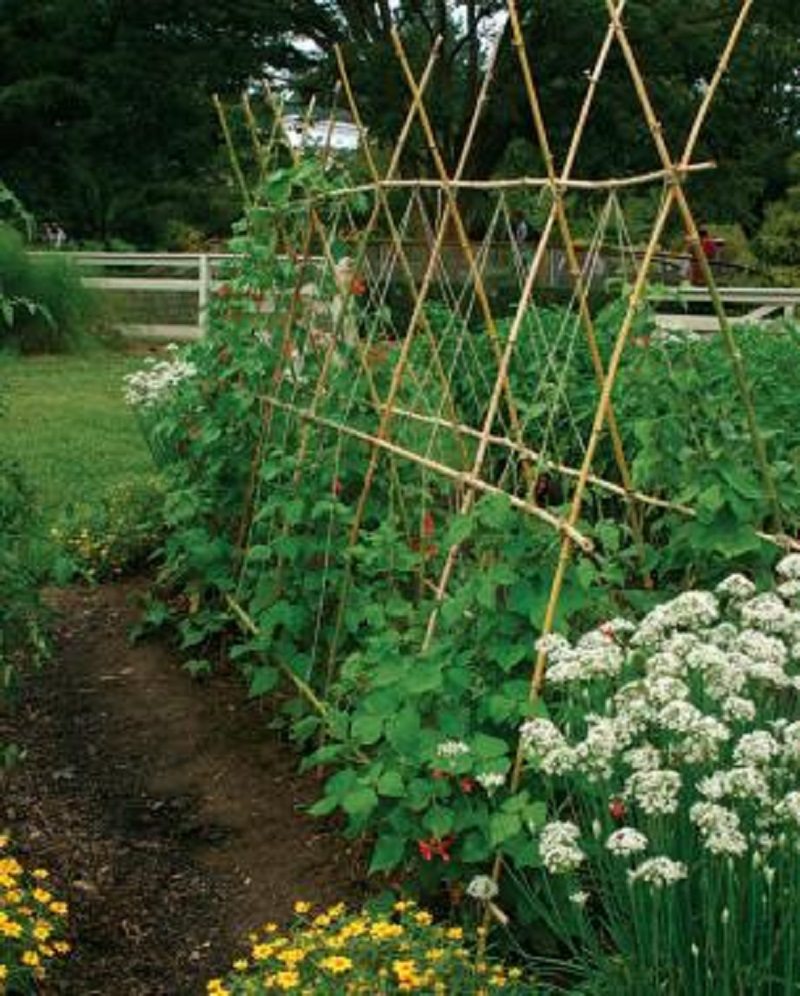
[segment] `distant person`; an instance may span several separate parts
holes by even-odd
[[[529,240],[531,233],[530,227],[524,215],[520,212],[515,212],[513,219],[513,235],[514,239],[518,244],[523,245]]]
[[[706,227],[699,228],[700,249],[710,264],[718,258],[725,244],[724,240],[712,237]],[[705,286],[706,283],[702,266],[699,260],[692,255],[689,272],[690,283],[694,286]]]
[[[53,247],[57,250],[62,249],[68,239],[65,231],[61,225],[56,222],[52,227],[52,241]]]

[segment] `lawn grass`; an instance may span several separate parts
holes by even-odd
[[[45,524],[53,523],[71,507],[97,505],[112,487],[140,481],[155,472],[152,459],[133,415],[123,399],[123,375],[141,366],[142,358],[100,349],[81,355],[57,356],[0,356],[0,455],[17,460],[30,484]]]

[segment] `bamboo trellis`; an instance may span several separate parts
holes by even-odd
[[[408,89],[409,107],[387,166],[381,171],[341,51],[337,51],[341,96],[358,133],[366,180],[321,193],[308,207],[291,298],[277,346],[287,357],[296,348],[297,324],[309,280],[339,286],[335,246],[343,227],[357,230],[348,247],[354,272],[367,275],[367,310],[386,312],[389,291],[400,285],[409,304],[403,321],[391,318],[394,343],[359,329],[352,287],[334,290],[336,301],[325,337],[315,348],[322,355],[312,381],[283,365],[261,399],[263,428],[253,467],[240,538],[244,572],[264,452],[273,438],[276,414],[297,428],[293,485],[316,471],[307,461],[314,432],[337,439],[337,455],[348,445],[363,448],[366,460],[345,542],[344,556],[359,543],[376,483],[383,471],[409,534],[415,530],[402,490],[406,468],[449,486],[451,512],[467,516],[481,495],[503,495],[515,510],[551,530],[559,549],[540,630],[531,636],[530,699],[535,702],[544,694],[546,652],[532,650],[535,639],[553,630],[566,576],[576,552],[591,558],[594,546],[581,521],[587,495],[592,489],[622,501],[635,544],[642,546],[644,510],[661,508],[689,520],[697,515],[689,504],[636,488],[613,400],[623,359],[644,306],[653,263],[668,224],[676,213],[710,294],[772,517],[768,528],[753,528],[764,542],[798,548],[783,532],[780,501],[756,415],[744,362],[703,250],[687,190],[690,179],[714,164],[694,160],[699,140],[748,18],[754,0],[742,0],[679,155],[670,152],[638,56],[623,19],[627,0],[606,0],[607,26],[563,163],[556,161],[535,75],[535,40],[526,38],[515,0],[507,0],[507,24],[531,121],[531,135],[546,167],[544,177],[469,178],[470,159],[494,81],[499,42],[490,55],[458,160],[450,170],[439,147],[426,102],[440,48],[436,42],[420,76],[414,74],[400,33],[393,33],[395,52]],[[565,256],[572,296],[564,323],[556,330],[572,351],[585,350],[598,393],[588,436],[579,438],[581,460],[565,461],[549,434],[553,419],[530,417],[529,389],[540,402],[540,385],[522,385],[514,373],[521,349],[535,326],[545,260],[557,238]],[[614,196],[644,187],[662,195],[643,252],[631,256],[634,275],[607,359],[601,355],[591,292],[596,254],[582,254],[576,243],[569,198],[585,194]],[[622,54],[658,164],[640,175],[585,180],[575,175],[578,159],[613,50]],[[516,255],[521,269],[518,296],[508,317],[494,299],[489,261],[492,239],[510,226],[508,196],[539,193],[548,200],[537,244]],[[436,574],[423,579],[425,591],[433,594],[421,652],[431,647],[463,545],[454,542],[436,564]],[[463,194],[484,195],[496,204],[484,247],[471,239]],[[417,179],[401,175],[402,156],[416,127],[431,159],[432,175]],[[329,672],[335,665],[351,582],[349,569],[326,610],[335,613],[335,633],[325,655]],[[454,393],[456,372],[481,398],[481,416],[474,424],[464,417]],[[563,481],[568,500],[555,508],[537,499],[537,479],[543,471]],[[325,407],[330,388],[345,366],[353,388],[334,413]],[[380,230],[388,235],[390,260],[385,271],[375,263],[369,248]],[[421,267],[409,251],[410,229],[425,236],[429,248]],[[607,439],[617,477],[595,471],[598,450]],[[454,244],[464,266],[458,282],[448,272],[443,249]],[[288,147],[277,101],[269,146]],[[544,335],[539,341],[547,383],[558,377]],[[444,329],[433,327],[430,306],[437,300],[449,307]],[[512,768],[511,791],[518,790],[524,762],[520,745]],[[412,361],[419,343],[429,350],[429,367],[422,372]],[[350,205],[359,197],[372,205],[356,224]],[[488,341],[488,354],[476,348],[475,324]],[[332,115],[322,160],[331,159]],[[501,877],[504,856],[497,854],[494,879]],[[561,380],[555,396],[566,406],[566,390]],[[445,335],[453,350],[451,358],[441,346]],[[413,427],[426,429],[415,445]],[[502,472],[493,458],[505,454]]]

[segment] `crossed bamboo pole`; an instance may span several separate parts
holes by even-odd
[[[574,528],[578,522],[597,447],[609,414],[612,393],[620,367],[621,359],[639,308],[644,300],[648,276],[660,240],[674,204],[678,203],[687,229],[696,235],[697,230],[683,187],[685,171],[681,167],[690,160],[715,96],[743,30],[752,5],[751,0],[744,1],[702,103],[696,115],[680,161],[676,163],[670,157],[633,51],[622,24],[618,2],[607,0],[610,24],[624,55],[665,169],[671,172],[668,191],[659,211],[630,295],[627,309],[608,364],[606,375],[567,521]],[[552,632],[567,570],[573,551],[573,544],[568,533],[564,532],[541,631],[542,637]],[[530,685],[530,701],[533,706],[542,696],[548,655],[543,648],[537,652]],[[524,748],[520,740],[512,769],[509,788],[512,793],[518,791],[524,764]],[[502,852],[497,853],[493,869],[493,878],[497,882],[502,875],[503,859]],[[713,276],[704,257],[706,278],[713,284]],[[726,321],[723,308],[721,326]]]

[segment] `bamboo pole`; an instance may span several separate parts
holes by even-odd
[[[628,490],[616,483],[590,473],[587,479],[588,484],[617,497],[637,502],[644,506],[656,508],[688,518],[697,518],[697,511],[690,506],[665,499],[637,490]],[[519,444],[505,436],[489,435],[488,444],[509,450],[550,471],[574,479],[581,477],[579,469],[544,457],[540,451]],[[477,440],[481,438],[481,433],[472,426],[453,422],[439,417],[395,407],[394,415],[422,424],[434,425],[446,430]],[[754,536],[783,550],[800,550],[800,541],[785,534],[754,530]]]
[[[584,553],[591,554],[594,550],[593,542],[572,525],[540,506],[514,495],[509,494],[500,488],[474,476],[470,471],[458,470],[446,464],[431,459],[391,441],[322,416],[308,409],[303,409],[270,395],[266,400],[277,408],[289,412],[299,419],[307,421],[334,432],[357,440],[370,447],[377,447],[465,487],[487,494],[505,497],[511,505],[542,521],[559,533],[565,532]]]
[[[608,413],[610,400],[623,352],[639,306],[644,299],[647,279],[657,246],[676,199],[680,200],[684,176],[679,167],[670,159],[645,86],[621,23],[619,0],[606,0],[610,23],[621,46],[636,86],[638,96],[644,107],[649,107],[648,125],[657,141],[664,169],[671,170],[668,190],[657,217],[629,299],[628,307],[611,356],[603,389],[597,408],[590,438],[581,468],[579,481],[574,493],[568,521],[572,526],[578,521],[585,491],[598,442]],[[728,62],[744,25],[751,3],[745,0],[745,4],[730,36],[711,84],[691,130],[684,156],[685,161],[690,157]],[[542,636],[552,632],[555,616],[572,550],[572,544],[568,536],[563,535],[560,554],[553,579],[542,628]],[[542,693],[547,661],[546,651],[538,650],[530,686],[530,702],[535,705]],[[510,788],[512,793],[518,790],[524,761],[523,748],[520,740],[511,773]],[[502,853],[498,851],[493,868],[492,877],[497,882],[502,874]],[[686,205],[690,220],[692,214]]]
[[[759,429],[750,385],[742,356],[718,289],[710,264],[702,247],[698,229],[684,190],[677,174],[680,164],[691,157],[719,86],[725,74],[752,7],[753,0],[744,1],[691,130],[684,152],[678,165],[672,159],[635,55],[620,17],[613,9],[613,0],[605,0],[612,18],[614,30],[624,56],[657,151],[665,169],[676,171],[676,180],[671,189],[682,219],[690,247],[707,286],[745,412],[748,428],[761,474],[766,496],[772,507],[773,520],[777,531],[781,530],[782,516],[779,498],[764,441]]]
[[[550,189],[551,181],[548,177],[519,176],[512,178],[499,178],[488,180],[451,178],[446,182],[437,177],[391,178],[380,178],[376,181],[331,190],[320,196],[325,199],[347,198],[354,195],[374,193],[376,185],[388,190],[416,188],[443,191],[447,185],[455,191],[466,190],[491,193],[499,190]],[[659,169],[625,177],[595,179],[567,178],[559,183],[565,191],[575,190],[581,192],[617,191],[642,186],[650,186],[655,182],[667,180],[674,174],[674,170]],[[680,163],[679,170],[688,175],[717,169],[717,161],[705,160],[697,163]]]
[[[571,228],[564,205],[564,191],[559,180],[572,174],[598,88],[614,39],[613,24],[609,26],[589,79],[589,83],[560,176],[556,174],[551,144],[525,45],[515,0],[507,0],[514,46],[516,50],[538,141],[544,157],[547,177],[550,182],[559,230],[563,241],[569,270],[578,298],[578,309],[585,332],[593,367],[598,384],[602,387],[605,373],[597,342],[595,326],[588,300],[588,290],[576,252]],[[608,422],[616,464],[624,487],[628,490],[633,489],[632,480],[614,410],[609,406]],[[641,553],[644,545],[643,524],[634,507],[631,516],[631,527]],[[627,0],[619,0],[618,12],[623,10]]]
[[[389,227],[391,244],[400,262],[402,270],[412,296],[416,300],[419,294],[416,282],[385,190],[382,184],[380,175],[369,145],[367,133],[353,91],[347,67],[339,44],[334,47],[340,79],[355,126],[358,132],[368,170]],[[426,317],[423,312],[422,319],[426,333],[431,344],[431,353],[436,373],[445,395],[445,404],[454,420],[456,417],[456,410],[449,381],[442,366],[438,348]],[[462,450],[465,460],[467,454]]]
[[[252,206],[252,199],[241,166],[236,148],[232,138],[226,115],[218,94],[213,94],[212,98],[218,117],[234,175],[240,190],[244,205],[248,208]]]

